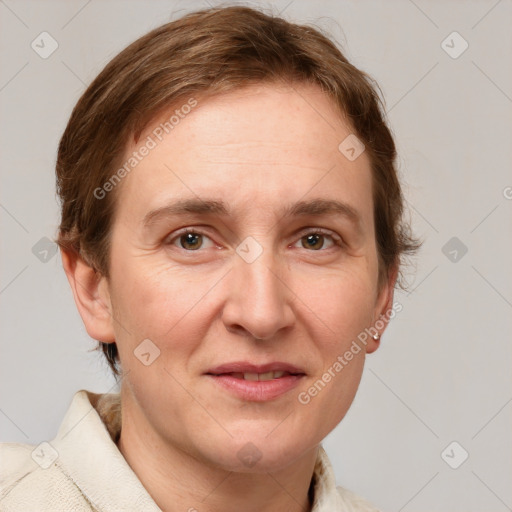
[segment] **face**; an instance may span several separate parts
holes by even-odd
[[[157,126],[174,112],[170,112],[147,128],[137,143],[127,148],[127,160],[149,137],[157,143],[120,184],[111,243],[111,274],[106,286],[124,377],[122,384],[123,407],[138,422],[167,444],[210,464],[237,471],[275,470],[286,466],[317,445],[344,417],[357,391],[366,354],[377,347],[371,338],[348,362],[344,356],[364,329],[372,326],[389,304],[391,285],[378,289],[378,262],[375,242],[370,163],[365,152],[351,162],[337,148],[353,130],[336,113],[329,98],[314,86],[297,86],[293,89],[257,85],[200,102],[166,134]],[[244,465],[243,455],[261,456],[261,462],[252,469]]]

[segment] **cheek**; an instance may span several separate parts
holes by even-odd
[[[185,382],[188,377],[188,363],[204,336],[207,322],[197,314],[201,311],[201,298],[207,292],[205,283],[193,282],[178,274],[177,270],[154,262],[145,266],[140,259],[132,262],[131,266],[118,269],[117,284],[112,304],[116,306],[116,340],[122,367],[127,376],[126,381],[139,404],[146,409],[146,414],[150,415],[158,410],[167,418],[163,408],[172,404],[186,404],[188,399],[178,383]],[[143,360],[145,353],[149,354],[147,366]]]
[[[112,282],[116,284],[111,297],[116,319],[115,326],[116,334],[121,360],[125,356],[125,368],[128,369],[133,352],[143,339],[151,339],[161,351],[158,363],[168,367],[185,369],[188,360],[207,335],[217,304],[215,292],[225,272],[221,269],[217,272],[205,272],[197,267],[191,271],[176,265],[170,265],[165,256],[148,255],[142,257],[128,258],[113,271]]]
[[[141,258],[132,258],[130,262],[125,262],[112,273],[112,281],[115,285],[112,294],[112,301],[117,320],[126,329],[118,329],[118,333],[121,338],[143,337],[157,340],[163,338],[187,313],[201,298],[203,285],[183,277],[177,269],[170,268],[168,264],[159,264],[149,258],[145,261]]]
[[[309,286],[297,280],[298,295],[306,306],[304,312],[309,309],[315,320],[309,322],[309,326],[316,325],[318,330],[309,333],[321,360],[321,367],[316,375],[303,387],[300,403],[310,411],[317,411],[310,416],[321,419],[321,423],[315,426],[319,431],[326,434],[340,422],[352,403],[360,381],[365,359],[365,345],[358,338],[372,323],[375,289],[376,284],[368,272],[354,270],[333,272],[316,280],[317,287],[310,286],[313,281],[308,280]]]
[[[318,338],[325,346],[340,350],[346,342],[350,343],[351,338],[369,326],[372,320],[376,289],[376,281],[362,264],[360,269],[355,268],[328,272],[320,272],[316,275],[301,276],[296,279],[293,288],[298,298],[317,319],[315,323],[325,330],[325,335]]]

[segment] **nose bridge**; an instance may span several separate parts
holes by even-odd
[[[259,300],[257,302],[264,306],[267,301],[276,301],[281,294],[280,288],[283,283],[275,276],[278,272],[277,263],[276,259],[269,248],[264,251],[253,262],[241,261],[237,261],[238,275],[247,285],[247,295]]]
[[[287,299],[289,292],[281,276],[279,259],[273,254],[271,248],[262,246],[258,248],[254,241],[248,240],[246,246],[243,241],[239,246],[231,274],[230,291],[230,300],[225,309],[224,320],[227,326],[241,328],[249,332],[252,336],[262,339],[271,337],[280,329],[291,322],[291,312]]]

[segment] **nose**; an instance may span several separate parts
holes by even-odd
[[[277,261],[270,252],[265,251],[254,262],[248,263],[236,255],[232,270],[228,275],[228,281],[226,285],[228,289],[228,298],[223,309],[222,318],[227,330],[233,332],[263,340],[271,339],[280,331],[292,326],[294,319],[294,315],[291,305],[293,294],[287,285],[283,271],[283,264]]]

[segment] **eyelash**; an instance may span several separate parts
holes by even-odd
[[[313,228],[304,228],[310,231],[302,231],[297,241],[309,235],[315,234],[329,237],[332,241],[334,246],[343,247],[344,244],[341,238],[333,232],[322,228]],[[174,245],[174,242],[184,235],[189,233],[202,236],[211,239],[208,235],[199,229],[185,228],[177,233],[171,238],[166,241],[166,245]],[[177,247],[184,251],[192,253],[196,252],[200,249],[192,250],[188,250],[182,247]],[[321,252],[329,250],[330,248],[325,249],[313,250],[309,252]]]

